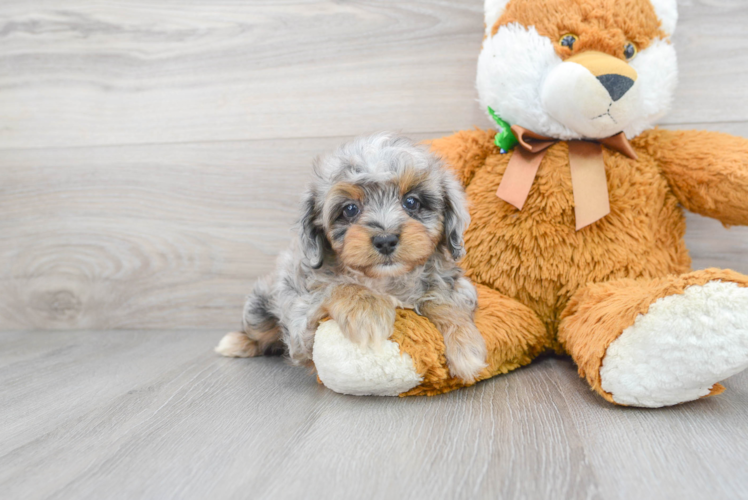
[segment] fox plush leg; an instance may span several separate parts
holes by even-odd
[[[379,350],[358,346],[344,337],[334,322],[328,321],[319,326],[315,336],[314,361],[320,381],[329,388],[340,393],[362,395],[435,395],[473,384],[451,376],[446,358],[443,336],[429,320],[409,310],[397,310],[394,333]],[[550,343],[545,326],[533,311],[522,304],[486,287],[478,286],[478,309],[475,315],[476,326],[485,340],[488,353],[486,361],[487,367],[480,372],[476,380],[483,380],[512,370],[528,363],[548,347]]]
[[[748,367],[748,277],[729,270],[708,269],[682,275],[649,280],[626,279],[590,285],[576,293],[562,315],[558,337],[578,366],[580,375],[605,399],[616,404],[646,407],[668,406],[720,393],[725,389],[718,383]]]

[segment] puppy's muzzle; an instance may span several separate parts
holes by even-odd
[[[399,242],[399,236],[394,234],[387,234],[385,235],[379,235],[372,238],[372,243],[378,253],[387,256],[391,255],[395,250]]]

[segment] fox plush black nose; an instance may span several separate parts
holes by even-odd
[[[389,255],[393,253],[398,244],[399,240],[399,235],[390,234],[384,235],[376,236],[372,238],[372,244],[380,254],[385,255]]]
[[[617,74],[606,74],[596,77],[598,79],[607,91],[614,102],[618,100],[626,94],[635,83],[633,79]]]

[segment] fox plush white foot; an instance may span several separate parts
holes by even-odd
[[[423,377],[417,373],[411,357],[406,353],[401,354],[399,346],[390,340],[385,340],[378,346],[357,344],[346,337],[335,321],[328,321],[321,324],[315,333],[313,360],[319,378],[326,387],[338,393],[360,395],[396,396],[407,391],[420,384]]]
[[[748,288],[741,288],[737,284],[714,281],[701,286],[690,286],[682,294],[665,297],[652,304],[647,313],[638,317],[633,325],[625,330],[608,348],[600,372],[602,388],[613,396],[614,401],[621,404],[648,407],[661,407],[698,399],[709,394],[715,384],[748,368]]]

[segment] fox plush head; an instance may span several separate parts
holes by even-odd
[[[669,109],[677,81],[676,53],[668,38],[674,31],[677,19],[677,0],[485,0],[485,37],[478,64],[477,80],[480,102],[484,109],[490,108],[510,125],[519,125],[538,134],[563,140],[580,139],[601,139],[623,132],[630,139],[647,129]]]

